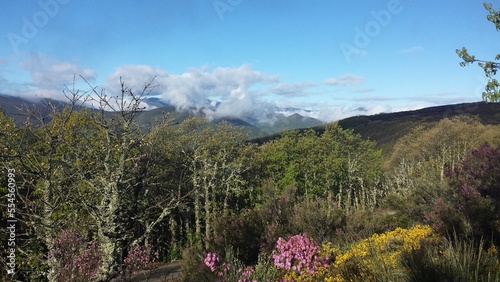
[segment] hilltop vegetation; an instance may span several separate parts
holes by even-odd
[[[378,148],[382,149],[384,153],[388,153],[397,140],[408,133],[414,128],[418,126],[429,128],[435,125],[444,118],[450,119],[460,116],[476,117],[480,123],[487,125],[491,125],[500,124],[500,103],[494,103],[478,102],[476,103],[467,103],[452,105],[438,106],[411,111],[392,113],[387,113],[370,116],[361,116],[349,118],[339,121],[339,125],[345,129],[352,129],[357,133],[368,139],[376,141],[378,145]]]
[[[156,262],[165,262],[182,258],[184,281],[237,281],[241,279],[311,281],[377,280],[418,281],[431,272],[445,280],[482,281],[487,277],[499,282],[500,197],[498,192],[500,180],[500,126],[492,123],[499,116],[494,104],[477,104],[478,117],[445,115],[440,109],[352,118],[317,129],[287,131],[272,140],[259,145],[248,141],[248,133],[242,128],[225,122],[211,123],[200,117],[189,117],[178,123],[168,118],[156,121],[152,129],[145,131],[138,122],[143,94],[129,92],[130,100],[96,96],[103,108],[93,111],[77,108],[82,98],[76,94],[62,107],[52,107],[47,120],[31,113],[40,124],[15,125],[14,120],[0,113],[0,154],[3,170],[11,173],[1,184],[2,193],[7,195],[15,182],[15,214],[3,211],[4,218],[16,217],[16,277],[21,280],[78,281],[106,281],[114,277],[129,277],[130,273]],[[442,116],[419,115],[426,111],[441,112]],[[386,139],[377,136],[378,128],[385,128]],[[103,111],[107,104],[116,106],[114,112]],[[6,258],[9,251],[2,248],[2,257]]]
[[[400,138],[407,134],[414,128],[418,126],[429,128],[444,118],[453,118],[459,116],[465,116],[477,118],[483,124],[491,125],[500,124],[500,104],[496,103],[476,102],[432,107],[409,111],[389,113],[384,113],[368,116],[356,116],[347,118],[334,122],[344,129],[352,129],[356,134],[360,134],[363,138],[371,140],[376,142],[376,148],[381,149],[384,155],[389,154],[396,141]],[[252,141],[260,144],[279,138],[280,134],[275,134],[252,139]],[[320,135],[328,124],[324,124],[317,126],[311,128]]]

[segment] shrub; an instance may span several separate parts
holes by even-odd
[[[49,256],[53,256],[57,261],[59,265],[56,271],[59,280],[64,281],[88,281],[95,277],[100,266],[101,260],[101,254],[98,243],[94,241],[89,244],[85,242],[82,235],[77,230],[68,230],[63,232],[55,239],[54,248],[49,254]]]
[[[286,186],[282,191],[278,191],[278,187],[268,183],[265,188],[263,186],[265,197],[263,204],[258,208],[258,212],[265,227],[264,232],[262,237],[261,248],[264,252],[270,252],[274,249],[276,240],[280,237],[283,237],[288,235],[297,233],[295,227],[290,224],[294,211],[294,205],[297,201],[297,189],[294,185]]]
[[[210,281],[215,281],[216,277],[204,263],[204,255],[205,251],[202,244],[200,242],[196,242],[191,246],[184,249],[182,253],[181,268],[183,277],[183,281],[187,282]]]
[[[230,246],[225,252],[226,253],[225,260],[222,260],[217,253],[207,253],[205,256],[204,263],[210,270],[210,271],[216,275],[217,279],[216,281],[253,282],[257,282],[257,280],[251,278],[254,272],[254,267],[245,267],[243,263],[237,259],[233,250]]]
[[[409,281],[465,281],[469,282],[488,281],[500,281],[500,258],[494,246],[485,251],[483,241],[478,244],[471,240],[466,240],[458,239],[455,234],[454,240],[445,239],[436,244],[425,245],[423,248],[404,253],[402,258],[409,274]]]
[[[368,238],[353,244],[347,249],[343,251],[338,248],[329,251],[329,252],[338,253],[335,257],[333,265],[337,273],[345,279],[364,280],[371,280],[377,278],[379,280],[399,280],[403,270],[400,263],[401,254],[405,251],[412,251],[420,248],[421,241],[432,234],[432,229],[428,226],[418,225],[410,229],[397,228],[394,230],[380,234],[376,234]]]
[[[136,245],[129,251],[123,262],[126,270],[132,273],[138,270],[143,269],[146,267],[156,259],[157,259],[158,253],[152,254],[151,249],[140,245]]]
[[[265,225],[261,218],[260,214],[255,210],[245,210],[237,214],[231,214],[219,217],[215,220],[214,228],[216,236],[210,244],[215,252],[223,253],[227,246],[231,246],[238,251],[238,257],[244,264],[255,264],[258,258],[260,249],[262,242],[262,236],[264,236]]]
[[[286,240],[279,238],[276,244],[276,248],[273,252],[273,259],[276,267],[286,270],[292,270],[301,273],[315,274],[320,267],[326,267],[329,259],[328,256],[321,256],[320,251],[320,247],[313,241],[304,235],[295,235]]]
[[[234,252],[232,247],[230,247],[225,250],[225,259],[221,259],[217,253],[212,253],[210,252],[205,255],[204,262],[205,266],[209,268],[212,273],[217,277],[217,281],[247,281],[251,275],[253,271],[253,268],[243,270],[244,266],[242,262],[237,259]]]
[[[482,146],[472,151],[466,155],[462,163],[448,172],[450,179],[450,183],[460,197],[459,204],[459,209],[466,215],[472,228],[473,234],[477,240],[484,237],[489,241],[493,240],[498,247],[500,244],[500,148],[493,149],[487,144],[483,144]]]
[[[260,254],[258,260],[257,264],[254,268],[254,270],[251,277],[257,281],[277,281],[278,279],[282,274],[282,272],[273,264],[272,259],[270,256],[266,256],[265,254]]]
[[[338,230],[345,226],[345,218],[344,213],[341,209],[337,207],[337,203],[332,198],[325,198],[315,197],[309,200],[299,201],[293,206],[293,214],[290,220],[290,224],[296,233],[306,233],[317,242],[323,242],[330,241],[336,237],[337,230]]]
[[[461,237],[464,237],[470,232],[467,227],[463,214],[459,213],[453,203],[444,202],[443,198],[438,198],[434,204],[429,212],[424,212],[424,221],[432,226],[433,230],[438,234],[442,236],[446,236],[453,233],[457,234]]]

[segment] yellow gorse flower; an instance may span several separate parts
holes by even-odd
[[[328,268],[322,267],[314,274],[300,273],[296,271],[289,271],[284,278],[290,281],[300,282],[317,281],[330,281],[334,282],[347,281],[338,271],[346,262],[351,261],[361,265],[367,270],[367,274],[361,274],[361,278],[367,281],[373,280],[373,275],[385,271],[389,272],[398,268],[400,257],[403,251],[409,251],[419,249],[421,240],[431,235],[432,231],[431,227],[426,225],[418,225],[409,229],[398,228],[394,230],[380,234],[376,234],[368,238],[350,245],[348,249],[343,250],[329,242],[325,243],[321,246],[321,256],[326,255],[331,258],[333,263]]]
[[[431,227],[426,225],[417,225],[410,229],[397,228],[395,230],[380,234],[376,234],[355,244],[351,245],[349,249],[335,257],[334,267],[339,267],[351,258],[362,259],[367,258],[371,261],[375,258],[379,258],[387,267],[396,267],[399,260],[400,254],[404,251],[411,251],[419,248],[421,240],[431,235],[432,231]],[[370,266],[371,263],[367,261],[366,265]]]

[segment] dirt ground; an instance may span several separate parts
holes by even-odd
[[[181,282],[181,263],[178,261],[170,263],[156,266],[151,269],[143,270],[133,274],[132,277],[124,280],[122,279],[113,279],[112,282],[129,282],[127,281],[136,282],[140,282],[144,281],[151,282]]]

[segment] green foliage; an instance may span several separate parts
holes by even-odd
[[[271,257],[263,253],[259,255],[258,261],[256,265],[255,266],[254,271],[251,277],[257,281],[277,281],[282,274],[280,270],[274,266],[272,262]]]
[[[485,238],[488,242],[493,241],[496,245],[500,245],[500,158],[500,147],[494,149],[487,144],[483,144],[466,155],[462,163],[449,173],[450,177],[450,183],[458,196],[457,206],[459,211],[464,213],[468,220],[475,238]]]
[[[219,271],[224,273],[223,274],[217,273],[218,278],[223,281],[232,282],[238,282],[241,277],[241,273],[245,266],[238,258],[237,259],[238,255],[232,246],[230,246],[225,248],[224,253],[224,257],[223,262],[219,270]]]
[[[262,179],[271,179],[276,185],[282,189],[287,186],[292,185],[296,187],[298,195],[310,198],[315,196],[322,197],[332,196],[338,204],[348,212],[351,207],[358,208],[373,207],[376,203],[378,193],[377,182],[380,171],[381,156],[379,151],[374,148],[375,144],[362,138],[350,130],[344,130],[336,125],[329,125],[320,137],[312,130],[303,132],[293,131],[283,133],[280,138],[262,146],[259,158],[263,170]]]
[[[248,265],[256,264],[258,258],[265,231],[265,225],[260,216],[259,211],[252,209],[246,209],[248,210],[243,210],[238,213],[232,213],[227,215],[223,215],[217,218],[214,224],[214,230],[217,235],[210,243],[211,248],[216,252],[222,252],[227,246],[231,246],[238,251],[238,259]]]
[[[185,282],[212,281],[215,281],[216,277],[203,263],[205,251],[201,242],[200,242],[187,248],[185,248],[182,254],[181,268],[182,272],[182,280]]]
[[[261,206],[257,208],[261,221],[265,228],[261,243],[261,250],[265,252],[269,252],[274,248],[274,244],[278,237],[283,237],[290,234],[294,234],[294,228],[290,223],[293,216],[293,205],[298,201],[296,189],[294,186],[288,186],[281,190],[272,182],[265,182],[263,188],[264,198]]]
[[[194,212],[194,225],[196,236],[202,237],[202,231],[206,240],[210,240],[215,237],[214,228],[214,223],[217,214],[227,215],[237,207],[243,207],[246,203],[241,199],[246,199],[252,192],[249,185],[252,165],[251,159],[254,149],[252,145],[245,144],[247,136],[243,130],[225,123],[221,123],[215,126],[202,118],[188,118],[178,126],[166,130],[159,135],[162,140],[161,158],[168,158],[168,164],[175,169],[170,171],[168,175],[160,176],[170,182],[176,181],[180,191],[185,191],[188,201],[187,210]]]
[[[469,54],[466,48],[464,47],[461,49],[457,49],[456,52],[459,57],[463,60],[460,64],[461,66],[465,66],[478,61],[478,65],[485,71],[485,75],[488,79],[488,82],[485,87],[485,90],[482,95],[484,101],[495,102],[500,101],[500,84],[498,80],[494,78],[497,72],[500,67],[500,63],[492,61],[488,61],[480,60],[476,59],[475,56]],[[500,31],[500,10],[494,10],[491,3],[486,3],[485,1],[484,6],[488,13],[487,20],[495,24],[497,31]],[[500,60],[500,53],[493,59],[496,61]]]
[[[252,264],[256,263],[260,252],[269,253],[273,248],[277,238],[283,236],[295,233],[296,227],[291,224],[294,213],[294,205],[296,202],[294,186],[290,186],[282,192],[277,191],[273,183],[267,183],[264,188],[265,194],[262,205],[252,209],[247,209],[240,212],[218,217],[214,223],[216,236],[209,243],[211,250],[217,253],[223,253],[227,246],[233,246],[238,252],[238,258],[248,264]]]
[[[489,21],[495,24],[497,31],[500,31],[500,11],[498,10],[494,10],[491,3],[486,3],[486,1],[483,5],[488,12],[489,14],[487,17],[488,21]]]
[[[478,204],[488,200],[479,197],[476,201],[465,204],[459,202],[459,197],[461,189],[455,184],[447,182],[446,171],[454,171],[462,167],[469,151],[485,141],[498,142],[500,134],[497,126],[485,126],[474,119],[463,117],[459,117],[451,119],[444,119],[431,128],[427,129],[419,127],[415,128],[412,132],[398,141],[395,146],[392,154],[385,164],[387,184],[389,189],[394,195],[385,199],[386,203],[390,199],[405,198],[405,203],[395,208],[390,208],[398,214],[404,214],[408,216],[410,221],[422,221],[432,225],[436,232],[442,235],[452,232],[456,232],[461,236],[469,235],[476,230],[480,236],[490,237],[492,228],[482,229],[476,224],[490,224],[495,221],[485,218],[495,214],[485,210],[491,210],[488,205]],[[469,216],[465,213],[457,210],[458,206],[465,206],[471,213],[474,207],[485,207],[472,213],[476,216]],[[476,179],[486,179],[497,174],[487,172]],[[483,168],[476,166],[473,170],[485,172]],[[476,162],[466,161],[471,165]]]
[[[243,210],[237,214],[231,214],[227,216],[220,216],[215,222],[215,232],[217,236],[209,242],[210,250],[221,254],[227,246],[233,246],[238,252],[238,259],[248,265],[255,264],[260,254],[269,254],[274,248],[276,240],[280,237],[285,237],[291,234],[306,233],[317,242],[324,242],[335,239],[345,224],[345,216],[342,210],[336,207],[336,203],[332,199],[316,197],[302,200],[293,196],[295,192],[294,187],[290,186],[280,193],[276,192],[276,187],[268,183],[266,197],[258,208]]]
[[[307,234],[317,242],[325,242],[334,240],[337,234],[346,224],[346,217],[343,212],[331,198],[325,198],[314,197],[316,198],[300,201],[298,201],[293,208],[293,216],[290,221],[291,226],[294,226],[294,234]]]
[[[17,243],[22,243],[16,247],[24,251],[17,253],[16,262],[16,268],[18,271],[16,274],[16,278],[21,281],[45,281],[47,271],[49,270],[47,264],[45,263],[47,252],[47,250],[41,241],[29,240],[23,236],[24,237],[16,238]],[[22,224],[19,229],[26,228]],[[5,257],[8,255],[4,255],[1,257]],[[32,232],[27,234],[33,234]]]
[[[17,143],[20,133],[18,128],[14,125],[14,120],[5,116],[4,112],[0,111],[0,157],[8,157],[12,158],[14,156],[16,147],[17,147]]]
[[[337,122],[343,129],[352,129],[356,134],[360,134],[364,139],[368,139],[376,142],[376,148],[381,150],[384,158],[391,154],[394,144],[401,138],[410,133],[412,129],[418,126],[427,129],[435,125],[444,118],[452,119],[458,116],[466,116],[475,117],[484,125],[496,125],[500,123],[500,103],[490,103],[478,102],[476,103],[465,103],[432,107],[411,111],[378,114],[376,115],[346,118]],[[316,132],[322,132],[325,127],[315,127]]]
[[[457,117],[450,119],[444,119],[429,129],[417,127],[409,134],[400,139],[395,145],[391,155],[383,166],[388,173],[388,183],[391,189],[407,196],[419,191],[428,191],[435,194],[443,190],[446,169],[453,168],[462,161],[464,154],[469,150],[484,142],[492,140],[499,140],[500,134],[498,126],[485,126],[473,118],[465,117]],[[426,195],[419,192],[419,197],[426,197]],[[433,199],[440,195],[430,195]]]
[[[426,244],[420,249],[404,253],[403,257],[403,261],[409,274],[409,281],[465,281],[469,282],[482,281],[500,281],[500,257],[495,247],[485,249],[483,241],[476,242],[472,240],[460,240],[455,235],[454,240],[444,239],[438,244],[436,242]]]

